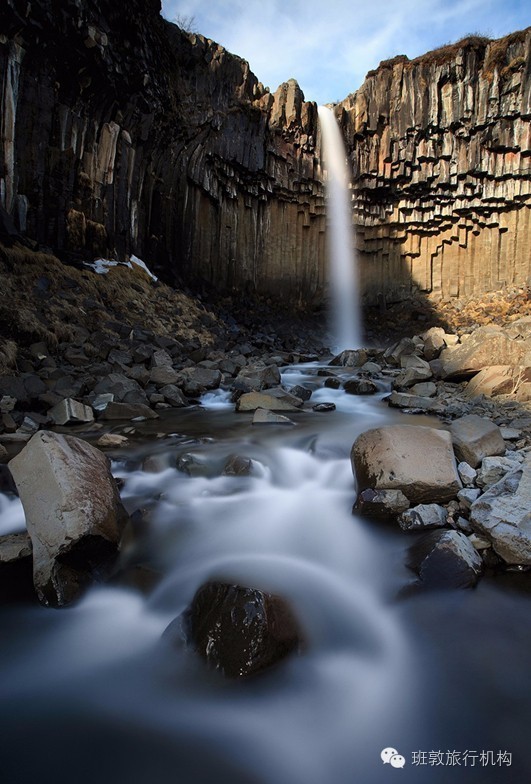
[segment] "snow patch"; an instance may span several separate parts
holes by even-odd
[[[118,266],[124,266],[133,269],[133,264],[144,270],[154,281],[159,280],[149,269],[143,260],[134,255],[133,254],[128,262],[122,262],[100,258],[96,259],[92,262],[84,262],[84,266],[89,267],[98,274],[107,274],[110,268]]]

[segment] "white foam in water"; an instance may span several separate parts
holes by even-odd
[[[24,511],[19,497],[11,497],[6,495],[0,494],[0,535],[4,535],[21,532],[26,530],[25,517]]]
[[[227,410],[233,408],[234,405],[231,401],[231,392],[228,390],[224,390],[219,388],[217,389],[203,394],[200,399],[200,405],[204,408],[212,410]]]
[[[336,350],[359,348],[362,342],[359,304],[358,277],[354,252],[354,239],[349,189],[349,179],[346,161],[346,154],[341,134],[332,110],[321,105],[318,109],[324,152],[324,161],[327,173],[326,185],[327,199],[327,238],[330,261],[330,281],[332,334]]]

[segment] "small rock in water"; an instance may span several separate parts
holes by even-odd
[[[277,414],[267,409],[261,408],[257,408],[254,414],[252,422],[253,425],[271,424],[290,425],[295,425],[295,423],[287,417],[283,415]]]
[[[309,389],[301,385],[297,385],[290,388],[289,391],[291,394],[303,401],[309,400],[312,395],[312,390]]]
[[[270,667],[291,653],[300,650],[302,643],[302,635],[298,624],[287,602],[280,597],[251,588],[219,582],[209,582],[202,586],[195,595],[190,606],[184,613],[183,621],[187,638],[201,656],[214,668],[231,678],[250,676]]]
[[[48,414],[55,424],[60,425],[86,423],[91,423],[94,419],[94,414],[92,408],[72,398],[66,398],[48,411]]]
[[[327,388],[338,389],[341,387],[341,383],[340,379],[335,376],[329,376],[325,379],[324,386]]]
[[[343,386],[344,390],[349,394],[358,395],[370,395],[375,394],[378,390],[377,385],[372,381],[365,379],[352,379],[345,382]]]
[[[229,476],[249,476],[252,472],[252,459],[242,457],[238,455],[233,455],[228,458],[222,471],[222,475]]]
[[[323,402],[321,403],[315,404],[312,408],[313,411],[318,412],[328,412],[336,410],[336,405],[331,402]]]
[[[368,358],[367,352],[363,349],[358,349],[356,350],[344,350],[333,358],[328,364],[332,366],[355,367],[359,367],[365,364]]]
[[[96,443],[100,447],[105,447],[116,448],[121,446],[128,442],[128,438],[122,435],[109,433],[106,433],[100,437]]]

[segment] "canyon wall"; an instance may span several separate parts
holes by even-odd
[[[306,101],[294,79],[272,93],[250,72],[248,63],[202,36],[187,34],[160,17],[160,0],[4,0],[0,23],[0,239],[17,232],[72,263],[104,255],[122,259],[135,253],[168,282],[208,283],[220,291],[256,292],[306,307],[321,301],[326,291],[325,220],[316,105]],[[363,291],[368,302],[396,302],[420,290],[434,299],[466,295],[528,283],[530,274],[531,29],[491,43],[476,36],[411,61],[402,56],[380,64],[359,90],[336,107],[353,170],[353,220],[356,225]]]
[[[0,24],[1,121],[0,128],[0,202],[6,226],[12,217],[14,229],[71,262],[105,255],[123,259],[132,252],[146,261],[158,275],[171,282],[204,280],[221,290],[253,290],[305,304],[321,299],[324,275],[324,212],[317,137],[316,105],[306,102],[294,79],[280,86],[273,95],[259,83],[246,62],[209,40],[183,32],[160,16],[160,0],[90,0],[8,0]]]
[[[415,291],[427,292],[433,299],[468,295],[531,283],[531,203],[530,199],[531,159],[531,28],[495,42],[473,36],[410,61],[404,55],[380,64],[377,70],[368,74],[361,88],[335,108],[347,142],[353,173],[353,218],[356,225],[363,289],[369,301],[400,300]]]

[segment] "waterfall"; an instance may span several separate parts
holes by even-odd
[[[349,180],[345,149],[339,128],[332,110],[321,105],[318,109],[323,143],[324,162],[327,174],[326,181],[327,203],[327,226],[328,248],[330,263],[330,287],[331,331],[334,349],[339,350],[357,348],[361,346],[362,338],[357,272],[354,251],[354,238],[349,195]]]

